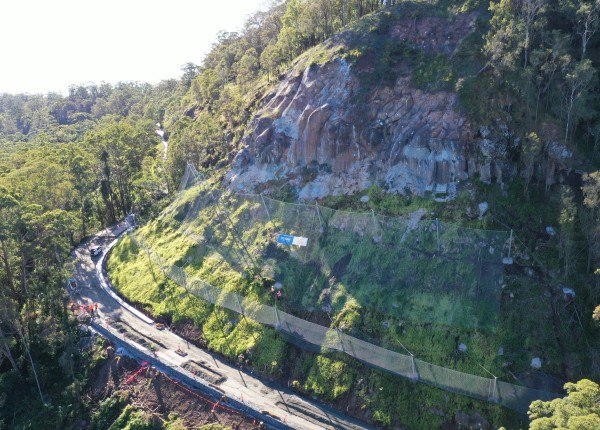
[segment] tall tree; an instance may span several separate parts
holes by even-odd
[[[580,37],[581,45],[581,52],[580,61],[583,61],[586,55],[587,48],[590,40],[597,31],[600,24],[600,0],[569,0],[564,7],[564,8],[573,21],[575,33]]]
[[[543,41],[542,45],[532,50],[530,58],[530,65],[526,70],[529,78],[535,91],[535,128],[538,124],[538,115],[542,98],[548,96],[560,76],[561,60],[568,53],[568,49],[571,40],[569,36],[564,34],[558,30],[553,30]]]
[[[16,212],[19,206],[18,201],[5,190],[0,187],[0,259],[2,262],[3,273],[0,269],[0,353],[8,359],[13,369],[19,373],[20,371],[13,356],[11,348],[12,340],[11,333],[7,333],[10,322],[15,320],[16,312],[14,308],[15,302],[18,296],[18,292],[15,287],[14,273],[15,271],[13,267],[14,257],[11,251],[14,245],[14,229],[16,222]]]
[[[577,211],[577,207],[573,190],[568,186],[561,186],[559,192],[560,213],[559,217],[560,233],[559,238],[561,245],[559,249],[559,257],[562,261],[564,274],[564,279],[567,280],[571,272],[574,258],[573,256],[575,244],[575,235]]]
[[[198,74],[198,66],[193,63],[189,62],[181,67],[183,73],[181,77],[181,81],[185,88],[188,89],[195,78]]]
[[[68,164],[70,172],[74,179],[73,185],[78,197],[81,229],[81,236],[84,237],[88,235],[88,228],[92,215],[92,196],[97,185],[98,181],[92,173],[93,169],[93,160],[87,148],[82,148],[82,145],[73,145],[68,148],[68,158],[66,161]]]
[[[588,209],[588,213],[585,231],[588,244],[588,248],[587,271],[590,272],[593,264],[597,264],[600,268],[600,171],[583,174],[583,183],[582,190],[584,197],[584,206]]]
[[[529,54],[531,47],[531,43],[536,26],[535,25],[536,20],[544,9],[546,5],[546,0],[517,0],[517,12],[520,19],[524,35],[523,45],[524,57],[524,63],[523,68],[528,67],[529,58]]]
[[[523,141],[522,156],[522,160],[524,165],[525,183],[525,192],[528,196],[529,185],[534,174],[536,161],[539,160],[539,156],[542,148],[541,140],[535,132],[532,132],[527,135]]]
[[[588,58],[580,62],[575,62],[565,55],[562,69],[563,77],[561,88],[564,101],[565,133],[564,141],[566,144],[569,140],[570,133],[579,119],[587,114],[586,109],[589,94],[589,90],[593,83],[596,75],[596,71]]]
[[[522,49],[522,27],[519,22],[515,13],[515,0],[500,0],[497,2],[491,2],[489,8],[492,15],[490,22],[490,29],[485,36],[486,42],[484,48],[484,52],[489,56],[490,62],[497,72],[501,74],[505,71],[510,71],[516,69],[518,62],[518,58]]]
[[[0,188],[0,258],[4,271],[2,278],[3,291],[7,294],[11,295],[14,299],[16,295],[13,264],[9,253],[10,243],[14,241],[14,228],[16,224],[16,212],[19,204],[16,198],[9,194],[7,190]]]
[[[576,383],[567,383],[564,387],[568,394],[566,397],[561,398],[546,402],[537,400],[530,405],[528,414],[530,421],[530,430],[550,430],[554,429],[577,430],[590,430],[600,428],[600,407],[597,400],[600,396],[600,387],[594,382],[587,379],[583,379]]]
[[[96,153],[97,159],[101,162],[96,173],[100,179],[100,189],[110,221],[115,221],[117,217],[124,216],[131,210],[134,197],[134,181],[140,177],[144,158],[156,156],[160,140],[154,129],[155,126],[152,121],[133,118],[120,120],[110,119],[101,123],[94,132],[86,136],[85,142],[88,147]]]
[[[255,79],[259,71],[259,61],[257,51],[253,48],[248,48],[240,60],[236,64],[237,77],[237,81],[241,86],[243,91],[245,89],[247,84]]]

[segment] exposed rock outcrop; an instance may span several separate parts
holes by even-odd
[[[339,56],[322,65],[308,64],[301,74],[288,74],[273,93],[265,97],[265,103],[255,116],[244,139],[245,147],[236,155],[232,170],[225,176],[229,186],[235,189],[268,188],[268,184],[286,178],[298,191],[301,199],[319,198],[324,196],[355,193],[375,184],[384,185],[388,190],[403,193],[407,190],[420,195],[428,190],[446,190],[449,185],[478,173],[483,181],[502,181],[508,168],[504,161],[514,139],[505,127],[482,127],[475,129],[467,116],[459,109],[457,94],[452,91],[425,91],[412,84],[410,73],[395,72],[394,80],[388,85],[371,85],[366,89],[360,74],[369,72],[368,56],[357,62],[350,62]],[[451,21],[436,17],[407,18],[397,22],[386,31],[399,44],[408,44],[415,49],[422,49],[429,54],[451,56],[461,42],[474,28],[475,14],[463,14]],[[401,59],[396,69],[408,67]]]

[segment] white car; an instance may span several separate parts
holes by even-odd
[[[92,247],[90,251],[90,255],[93,257],[100,255],[102,252],[102,248],[100,247]]]

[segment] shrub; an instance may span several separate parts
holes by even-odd
[[[120,414],[124,407],[124,403],[121,397],[111,397],[99,403],[99,409],[92,417],[92,421],[91,425],[93,430],[103,430],[108,428],[116,419]]]

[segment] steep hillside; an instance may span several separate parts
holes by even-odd
[[[78,347],[79,325],[68,317],[66,280],[74,273],[68,256],[79,241],[134,211],[141,228],[138,235],[122,242],[110,259],[110,271],[121,293],[201,345],[374,425],[389,428],[525,428],[527,419],[522,413],[531,399],[555,397],[563,381],[600,377],[600,180],[599,17],[600,9],[594,0],[551,2],[452,0],[424,3],[371,0],[284,0],[252,15],[239,32],[222,32],[201,65],[185,64],[183,77],[156,84],[128,83],[71,86],[68,95],[0,95],[0,428],[82,428],[97,408],[81,390],[96,359]],[[179,194],[175,191],[190,161],[210,179]],[[116,412],[113,399],[100,405],[99,412]],[[141,415],[127,408],[122,412],[136,422]],[[290,234],[307,247],[290,247]],[[169,141],[166,155],[157,133]],[[551,412],[538,404],[537,416]]]
[[[475,122],[462,103],[458,94],[464,79],[475,75],[486,63],[474,53],[481,48],[483,12],[443,13],[439,6],[405,3],[364,19],[299,57],[275,89],[263,97],[243,139],[244,146],[236,156],[225,182],[233,189],[271,191],[287,181],[303,200],[331,195],[352,194],[374,185],[381,186],[391,193],[422,193],[437,190],[454,195],[459,182],[475,177],[487,182],[503,183],[512,179],[517,172],[514,156],[520,149],[521,143],[509,118]],[[545,143],[550,149],[544,167],[549,183],[556,182],[572,155],[558,140],[560,136],[545,133]]]
[[[122,294],[176,325],[195,323],[206,346],[260,372],[347,411],[351,415],[383,427],[402,426],[413,429],[429,429],[473,419],[487,420],[485,426],[522,425],[522,417],[487,400],[493,389],[489,373],[518,393],[513,404],[525,409],[534,396],[561,391],[561,379],[589,373],[582,329],[570,323],[575,308],[566,307],[560,284],[543,274],[545,267],[532,262],[533,255],[520,242],[511,244],[515,265],[503,269],[502,260],[510,243],[509,231],[498,231],[506,199],[484,186],[471,189],[471,198],[488,198],[494,200],[493,213],[464,223],[461,227],[434,219],[433,212],[451,221],[463,218],[465,201],[446,203],[417,198],[400,206],[402,217],[385,217],[364,209],[384,207],[394,201],[370,191],[370,201],[357,206],[358,212],[335,211],[323,206],[287,204],[257,195],[212,192],[205,183],[183,192],[165,212],[116,248],[109,262],[110,275]],[[433,388],[376,368],[394,368],[407,359],[407,350],[414,354],[422,381],[443,389]],[[309,238],[307,248],[284,246],[276,240],[280,232]],[[319,327],[332,329],[319,343]],[[534,358],[542,359],[542,370],[530,367]],[[336,330],[343,339],[341,347],[334,344]],[[279,324],[293,324],[293,328],[272,329]],[[436,369],[433,378],[426,370],[430,364]],[[506,405],[505,392],[501,392],[500,402]],[[360,351],[351,346],[360,341]],[[527,386],[536,390],[526,395]]]
[[[438,184],[446,186],[477,172],[489,179],[492,175],[502,179],[501,159],[496,157],[497,169],[492,168],[493,154],[482,155],[482,136],[477,137],[468,118],[459,108],[457,95],[448,81],[453,79],[449,59],[459,51],[461,43],[475,30],[478,13],[469,13],[448,17],[436,16],[437,9],[408,5],[370,18],[303,55],[274,91],[266,96],[244,139],[246,146],[236,157],[233,170],[227,176],[235,189],[246,189],[285,178],[289,178],[303,199],[318,198],[333,194],[351,194],[375,184],[385,185],[389,191],[422,193]],[[437,89],[425,90],[414,83],[415,69],[432,74],[426,78],[436,82]]]
[[[387,428],[525,427],[526,418],[495,403],[523,412],[532,399],[556,397],[564,381],[596,375],[597,343],[589,316],[596,297],[590,262],[598,260],[584,226],[595,227],[576,187],[561,184],[581,179],[580,172],[569,177],[587,150],[595,158],[591,143],[585,143],[584,116],[578,109],[565,116],[563,98],[573,57],[564,56],[559,75],[545,76],[547,64],[527,60],[529,47],[520,44],[499,63],[490,50],[501,49],[502,28],[484,9],[465,5],[404,3],[361,18],[319,45],[303,26],[312,2],[289,1],[276,44],[265,47],[259,58],[276,62],[261,79],[240,80],[241,54],[235,38],[224,40],[189,89],[187,117],[175,123],[173,167],[192,159],[214,178],[180,193],[170,207],[115,250],[110,262],[111,275],[122,294],[176,324],[196,324],[207,347],[333,405],[362,420]],[[587,93],[575,94],[571,108],[593,107]],[[306,241],[307,247],[287,247],[281,232]],[[548,50],[548,38],[535,38],[538,57]],[[579,254],[578,249],[589,249],[588,268]],[[518,4],[503,12],[519,19]],[[576,299],[562,291],[568,286],[576,289]],[[270,76],[285,69],[274,84]],[[271,47],[285,57],[269,56]],[[556,16],[567,16],[567,10],[556,10]],[[517,63],[525,55],[524,69]]]

